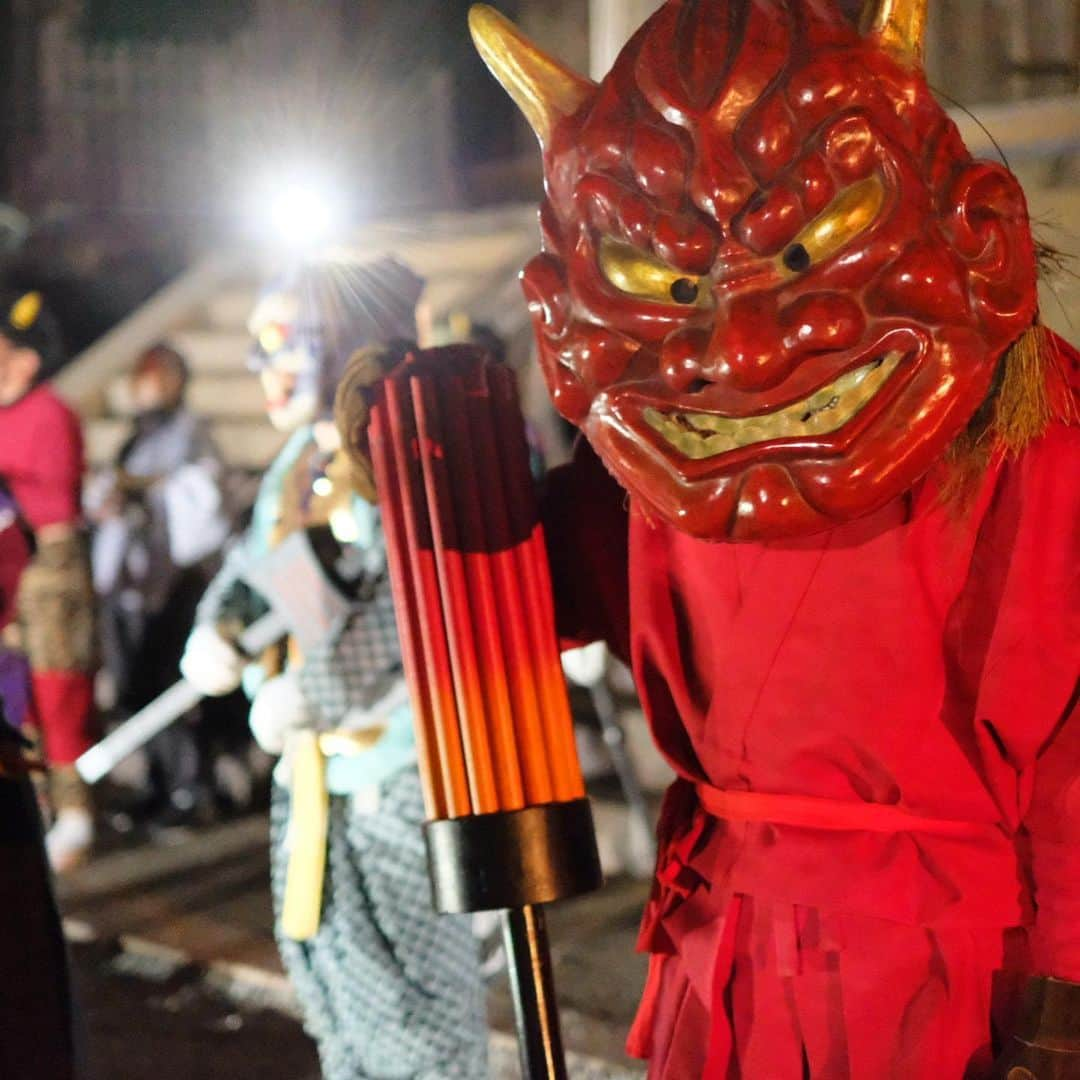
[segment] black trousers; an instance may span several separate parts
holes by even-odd
[[[0,1076],[7,1080],[72,1080],[76,1076],[72,1004],[67,957],[42,841],[42,831],[36,799],[29,779],[0,779],[0,999]]]

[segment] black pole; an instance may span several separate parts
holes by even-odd
[[[531,905],[502,911],[504,936],[514,1005],[523,1080],[568,1080],[554,988],[553,972],[543,907]]]
[[[444,914],[501,910],[501,914],[524,1080],[567,1080],[567,1074],[543,904],[580,895],[602,886],[602,876],[589,800],[582,798],[571,802],[536,805],[519,810],[432,821],[423,825],[435,908]]]

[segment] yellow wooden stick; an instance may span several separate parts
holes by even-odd
[[[320,747],[318,734],[312,730],[295,733],[291,740],[292,762],[291,802],[287,839],[288,862],[281,922],[282,933],[293,940],[305,941],[315,936],[320,926],[327,847],[329,808],[325,757]]]

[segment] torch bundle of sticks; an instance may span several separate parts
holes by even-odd
[[[368,428],[368,442],[381,506],[404,663],[412,697],[428,819],[425,834],[435,905],[446,913],[502,909],[525,1077],[552,1078],[566,1075],[541,904],[594,889],[602,882],[591,814],[585,794],[557,641],[546,549],[537,511],[528,447],[512,373],[471,348],[451,348],[410,355],[381,383]]]
[[[411,358],[384,384],[382,399],[372,412],[369,440],[384,519],[405,664],[416,713],[428,814],[434,821],[582,799],[584,791],[555,631],[550,579],[542,531],[538,521],[530,459],[512,372],[469,350],[441,350],[436,361]]]

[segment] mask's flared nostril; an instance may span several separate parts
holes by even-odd
[[[696,395],[706,390],[711,385],[707,380],[701,379],[695,379],[686,386],[684,393],[688,395]]]

